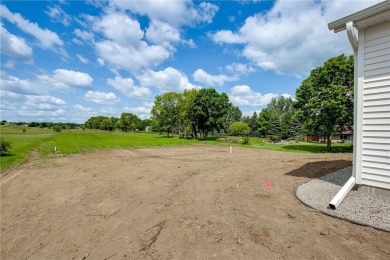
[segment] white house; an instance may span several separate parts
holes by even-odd
[[[354,79],[354,132],[353,171],[352,176],[336,196],[329,204],[331,208],[335,209],[349,192],[356,184],[365,189],[390,194],[390,0],[380,3],[330,23],[328,28],[336,33],[346,30],[350,42],[354,51],[355,64]]]

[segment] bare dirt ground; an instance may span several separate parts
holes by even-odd
[[[67,156],[56,155],[45,159],[32,159],[27,163],[13,170],[1,179],[1,259],[213,259],[390,259],[390,234],[327,216],[305,206],[296,199],[293,192],[298,185],[309,180],[351,165],[351,154],[321,154],[293,153],[237,148],[230,155],[229,147],[211,146],[190,146],[192,147],[95,151],[91,153]],[[271,181],[273,185],[271,191],[266,188],[266,181]]]

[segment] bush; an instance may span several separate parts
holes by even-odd
[[[2,154],[8,152],[11,148],[11,143],[8,141],[2,139],[0,142],[1,142],[0,147],[0,154]]]
[[[230,125],[229,130],[230,135],[237,136],[248,136],[250,131],[250,128],[247,123],[239,122],[235,122]]]
[[[61,125],[57,125],[53,126],[53,131],[58,133],[61,132]]]
[[[281,141],[281,137],[276,135],[271,135],[270,138],[270,140],[274,143],[280,142]]]
[[[249,144],[249,137],[247,136],[245,136],[242,141],[242,144]]]

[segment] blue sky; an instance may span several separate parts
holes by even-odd
[[[336,34],[327,29],[328,23],[374,4],[380,1],[348,1],[342,0],[308,1],[213,1],[167,0],[119,1],[115,0],[99,1],[64,1],[1,1],[1,120],[20,121],[85,122],[89,117],[99,115],[119,117],[122,112],[132,112],[142,118],[148,118],[155,96],[170,91],[182,91],[188,88],[198,88],[215,87],[217,91],[227,93],[234,104],[240,107],[245,116],[260,110],[274,97],[294,96],[296,89],[313,68],[322,64],[326,60],[341,53],[352,54],[345,32]]]

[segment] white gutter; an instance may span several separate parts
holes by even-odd
[[[354,51],[354,88],[356,91],[357,81],[357,73],[358,67],[357,69],[358,61],[357,63],[358,55],[358,37],[356,33],[356,30],[352,21],[350,21],[346,23],[346,29],[348,37]],[[355,185],[356,183],[355,172],[353,172],[353,176],[351,176],[351,177],[342,188],[331,201],[329,204],[329,207],[334,210],[335,210]],[[355,103],[355,107],[354,108],[356,113],[356,101]],[[355,149],[356,145],[356,141],[354,144],[354,149]],[[354,167],[356,167],[356,163],[354,160]],[[354,135],[355,139],[356,135]],[[356,155],[355,151],[354,152]]]

